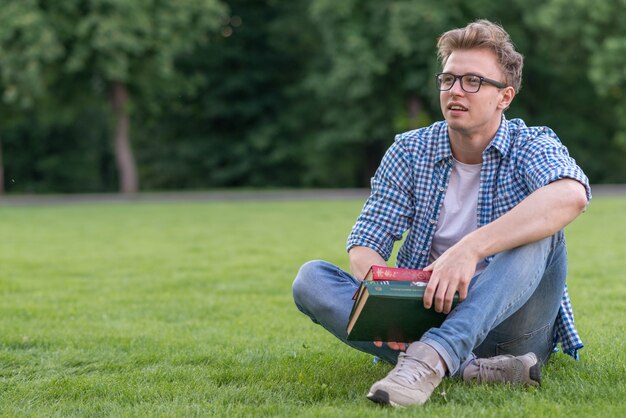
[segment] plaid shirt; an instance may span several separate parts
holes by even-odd
[[[347,241],[347,250],[355,246],[365,246],[377,251],[386,261],[390,257],[395,241],[400,240],[405,231],[410,230],[397,256],[397,267],[421,269],[428,265],[430,250],[453,164],[453,160],[446,121],[442,121],[427,127],[397,135],[394,142],[385,155],[372,181],[371,193]],[[488,224],[509,211],[534,191],[558,179],[569,178],[577,180],[586,187],[588,201],[592,198],[587,178],[551,129],[544,127],[527,127],[521,119],[506,120],[503,116],[501,125],[494,138],[483,152],[483,165],[481,170],[477,214],[479,227]],[[559,342],[563,351],[577,359],[579,350],[584,346],[575,328],[572,309],[566,286],[564,292],[556,324],[554,339],[555,348]]]

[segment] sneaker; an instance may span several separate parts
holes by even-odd
[[[371,388],[367,396],[371,400],[377,403],[391,405],[397,407],[404,407],[412,405],[422,405],[428,400],[435,388],[440,384],[442,378],[436,367],[439,362],[439,355],[432,347],[420,342],[411,343],[405,353],[399,353],[397,364],[385,378],[375,383]]]
[[[463,372],[463,379],[466,381],[476,381],[480,383],[489,382],[498,382],[538,386],[541,382],[541,366],[535,354],[531,352],[521,356],[502,355],[493,357],[477,359],[468,365]]]

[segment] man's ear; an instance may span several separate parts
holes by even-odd
[[[508,86],[501,90],[501,98],[499,103],[498,108],[504,110],[508,109],[516,94],[515,90],[512,86]]]

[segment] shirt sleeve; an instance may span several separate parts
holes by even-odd
[[[524,179],[531,192],[557,180],[568,178],[573,179],[581,183],[585,187],[588,203],[591,199],[591,191],[588,178],[577,164],[575,160],[569,156],[567,148],[563,145],[552,131],[546,129],[544,133],[540,134],[528,142],[523,158],[524,169],[523,171]]]
[[[402,234],[411,226],[415,208],[414,197],[412,190],[413,177],[409,155],[404,146],[401,136],[397,136],[395,142],[387,151],[380,165],[371,181],[371,194],[367,200],[347,240],[347,251],[356,246],[365,246],[377,251],[386,261],[390,258],[395,241],[402,239]]]

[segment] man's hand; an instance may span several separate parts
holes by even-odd
[[[434,302],[434,307],[437,312],[449,313],[451,309],[454,295],[458,291],[460,301],[464,300],[467,296],[468,289],[471,279],[475,273],[476,265],[480,259],[477,253],[471,247],[461,240],[442,254],[438,259],[423,270],[432,271],[431,278],[425,290],[423,304],[426,309],[430,309]]]
[[[407,348],[409,344],[402,342],[387,342],[387,344],[392,350],[401,351],[406,351]],[[381,341],[374,341],[374,345],[379,348],[380,348],[385,344]]]

